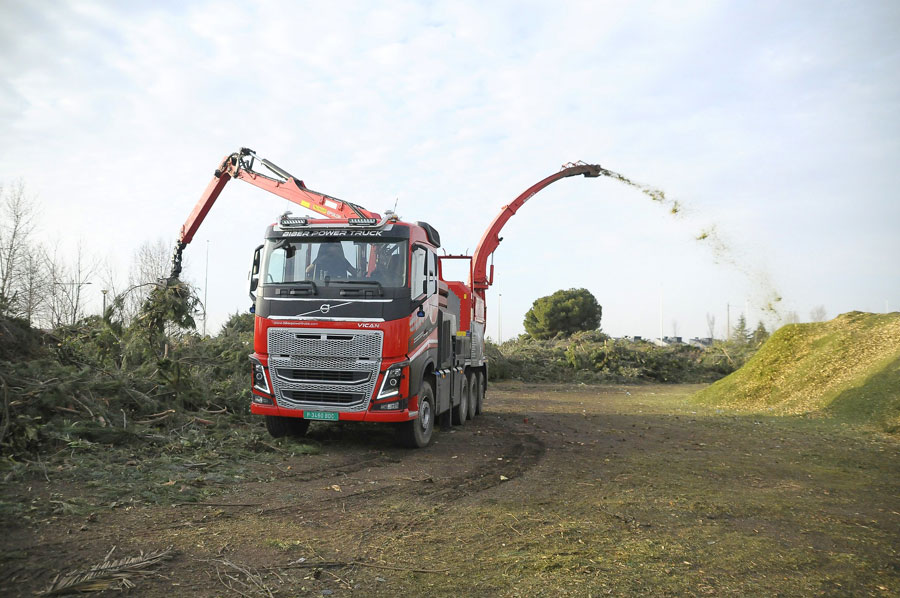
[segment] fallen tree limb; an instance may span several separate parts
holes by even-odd
[[[450,571],[449,569],[426,569],[402,567],[359,561],[305,561],[303,562],[294,562],[280,566],[274,566],[263,568],[266,570],[275,570],[297,568],[334,568],[356,566],[379,569],[397,571],[420,573],[446,573]]]
[[[204,502],[182,502],[173,504],[174,507],[191,506],[203,506],[226,507],[247,507],[262,506],[262,503],[226,503]]]
[[[174,553],[171,546],[165,549],[134,557],[115,560],[110,560],[113,551],[107,554],[104,561],[85,570],[77,570],[65,575],[57,574],[49,587],[38,595],[42,596],[52,596],[76,592],[99,591],[115,587],[124,588],[135,587],[129,578],[133,575],[144,573],[148,569],[172,557]]]
[[[175,410],[170,409],[156,414],[153,414],[142,420],[138,420],[134,423],[141,424],[152,424],[157,423],[166,419],[176,413]]]

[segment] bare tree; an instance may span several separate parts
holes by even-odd
[[[810,322],[824,322],[827,318],[827,312],[824,305],[818,305],[810,311]]]
[[[75,323],[84,315],[85,299],[85,286],[93,283],[88,279],[96,273],[97,263],[86,255],[81,244],[79,242],[71,264],[67,264],[60,258],[56,248],[52,255],[47,254],[45,260],[49,281],[50,289],[47,295],[47,303],[49,319],[52,326]]]
[[[157,283],[168,276],[171,266],[171,246],[162,239],[158,239],[154,242],[144,241],[135,252],[128,274],[128,288],[133,290],[129,291],[124,306],[126,319],[131,320],[137,315],[148,296],[151,289],[150,283]]]
[[[796,311],[789,311],[784,314],[783,319],[783,324],[795,324],[800,322],[799,316]]]
[[[672,322],[672,329],[673,337],[678,337],[678,329],[679,331],[678,321],[673,319]]]
[[[714,314],[707,312],[706,316],[706,320],[708,329],[708,338],[712,339],[714,338],[716,318]]]
[[[45,302],[46,322],[50,328],[61,325],[65,319],[65,314],[67,310],[67,300],[63,291],[65,283],[68,279],[68,267],[62,260],[59,254],[58,246],[54,246],[52,253],[44,252],[44,266],[47,273],[49,287]]]
[[[0,186],[0,235],[0,314],[8,315],[21,313],[18,296],[18,283],[24,267],[23,263],[34,228],[35,208],[33,201],[26,197],[25,186],[21,180],[8,187]]]
[[[22,316],[31,324],[40,319],[50,289],[48,273],[45,266],[46,262],[44,247],[33,245],[27,246],[21,260],[22,267],[18,283],[18,305]]]
[[[85,291],[84,286],[93,283],[88,279],[96,273],[97,267],[97,262],[86,255],[80,242],[79,242],[71,269],[70,292],[69,291],[71,311],[69,312],[70,318],[69,322],[73,324],[82,317],[85,303]]]

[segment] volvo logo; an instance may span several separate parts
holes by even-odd
[[[339,308],[353,303],[349,301],[347,302],[341,303],[334,305],[326,303],[320,305],[320,307],[304,313],[297,314],[297,317],[311,316],[317,312],[321,314],[327,314],[333,309]]]

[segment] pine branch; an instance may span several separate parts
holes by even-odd
[[[144,573],[148,569],[175,556],[171,546],[165,549],[128,558],[110,560],[112,550],[106,557],[104,561],[86,570],[74,571],[65,575],[57,574],[49,588],[43,591],[39,596],[54,596],[69,593],[77,592],[100,591],[118,586],[124,588],[135,587],[129,578],[133,575]]]

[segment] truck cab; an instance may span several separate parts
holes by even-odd
[[[390,422],[399,424],[401,438],[410,446],[429,445],[435,421],[442,417],[462,425],[479,410],[478,397],[483,395],[486,367],[482,357],[473,361],[472,340],[473,303],[471,292],[461,283],[448,283],[439,279],[439,233],[425,222],[407,223],[390,214],[380,219],[317,219],[293,218],[288,214],[267,229],[264,243],[255,252],[249,281],[255,312],[254,352],[251,357],[253,379],[251,412],[266,416],[267,427],[273,435],[304,434],[311,420]],[[477,356],[483,355],[483,324],[475,342]]]

